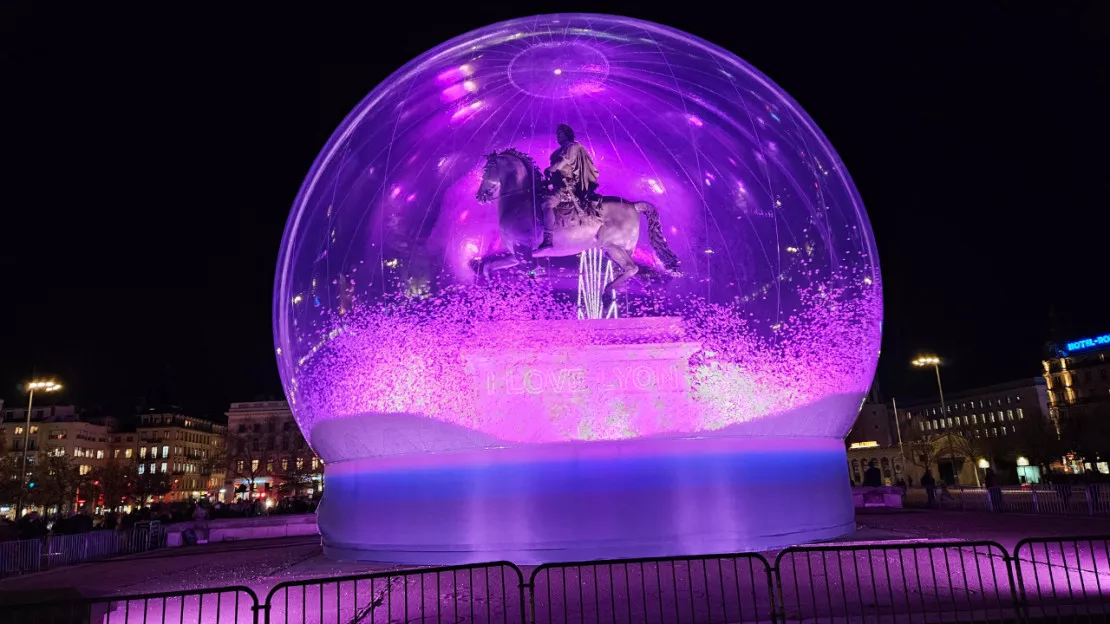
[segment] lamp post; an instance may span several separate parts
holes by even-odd
[[[939,369],[940,359],[934,355],[929,356],[921,356],[915,359],[911,362],[914,367],[922,368],[933,367],[936,375],[941,408],[942,414],[942,418],[947,418],[947,413]],[[956,468],[954,452],[952,447],[951,428],[945,420],[946,437],[949,459],[952,465],[953,475],[953,481],[958,481],[958,472]]]
[[[60,390],[62,386],[54,381],[46,381],[36,380],[27,384],[28,398],[28,404],[26,413],[21,464],[21,473],[20,477],[21,483],[20,493],[17,504],[16,515],[17,520],[22,516],[24,495],[26,491],[27,477],[27,463],[33,399],[36,391],[45,392],[54,392]]]
[[[900,427],[899,417],[897,407],[896,401],[892,396],[892,402],[897,435],[901,458],[902,460],[902,471],[904,476],[908,466],[905,455],[902,437]]]

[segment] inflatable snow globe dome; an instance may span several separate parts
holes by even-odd
[[[532,17],[503,22],[462,35],[412,60],[375,88],[345,119],[319,155],[296,198],[281,245],[273,305],[276,351],[285,391],[304,435],[329,466],[329,497],[354,500],[372,476],[436,462],[482,464],[493,450],[520,463],[574,449],[686,440],[762,440],[767,443],[829,445],[835,463],[844,459],[842,442],[872,381],[880,345],[882,302],[879,266],[868,218],[848,172],[825,137],[797,103],[760,72],[720,47],[665,26],[622,17],[574,14]],[[346,528],[326,520],[326,496],[320,526],[339,557],[369,549]],[[517,543],[582,542],[582,536],[532,537]],[[391,551],[399,561],[415,539],[398,534]],[[388,531],[379,525],[375,539],[389,541]]]

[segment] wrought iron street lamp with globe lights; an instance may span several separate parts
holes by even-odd
[[[958,483],[958,472],[952,445],[951,432],[951,426],[947,424],[947,412],[939,368],[941,361],[939,357],[935,355],[924,355],[916,358],[910,363],[917,368],[925,368],[932,367],[935,371],[938,387],[942,417],[945,423],[946,428],[947,450],[952,467],[953,481]]]
[[[28,394],[28,402],[25,422],[21,466],[21,484],[20,495],[17,503],[16,518],[21,517],[23,509],[23,501],[26,493],[27,477],[27,461],[29,446],[29,440],[31,424],[31,417],[35,392],[43,392],[47,393],[59,391],[63,387],[54,380],[37,380],[29,382],[26,386]]]

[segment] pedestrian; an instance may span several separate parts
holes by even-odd
[[[931,474],[930,470],[926,469],[925,473],[921,478],[921,486],[925,489],[927,496],[927,505],[932,508],[936,503],[935,480]]]

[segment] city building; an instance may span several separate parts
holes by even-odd
[[[168,475],[169,492],[160,497],[165,501],[185,501],[207,497],[213,500],[223,500],[224,474],[224,451],[227,428],[222,424],[173,412],[140,414],[135,434],[123,433],[113,437],[113,456],[118,450],[124,458],[128,450],[132,451],[140,478],[144,475]],[[133,434],[135,448],[129,447],[127,441]]]
[[[85,475],[102,466],[110,455],[109,437],[109,426],[105,421],[82,419],[76,408],[70,405],[52,405],[32,408],[30,426],[27,430],[27,408],[8,408],[3,410],[0,425],[0,437],[3,441],[5,451],[22,458],[25,438],[27,445],[27,458],[28,470],[33,469],[41,453],[72,458],[81,475]]]
[[[323,466],[304,438],[286,401],[233,402],[227,414],[229,435],[228,454],[229,459],[226,488],[246,496],[268,497],[272,500],[286,496],[315,497],[321,491]]]
[[[1110,333],[1104,335],[1079,339],[1059,344],[1048,344],[1046,358],[1043,362],[1043,376],[1047,385],[1050,417],[1057,426],[1064,420],[1085,416],[1110,407],[1110,363],[1106,360],[1110,351]]]
[[[855,423],[846,440],[850,448],[855,444],[863,444],[869,447],[888,447],[897,445],[898,438],[894,421],[890,408],[882,403],[868,401],[863,403]]]
[[[899,422],[906,445],[907,458],[918,467],[929,466],[938,479],[951,483],[954,470],[960,475],[959,484],[975,485],[987,467],[1000,470],[999,461],[1029,468],[1027,457],[1044,438],[1049,420],[1048,388],[1044,377],[1034,377],[946,394],[943,409],[939,399],[911,402],[899,405]],[[1028,480],[1032,470],[1012,471],[1015,475],[1020,472]]]

